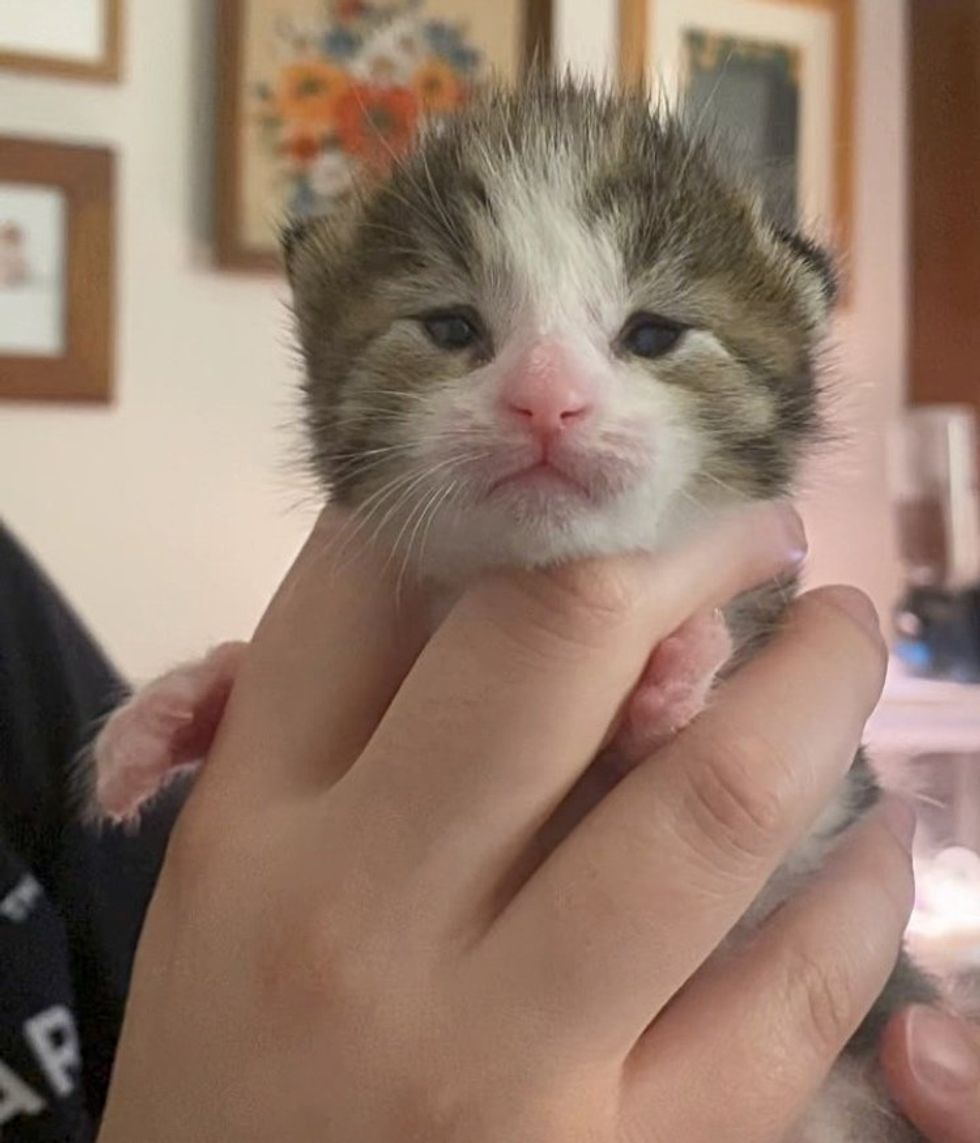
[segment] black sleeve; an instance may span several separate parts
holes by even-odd
[[[138,833],[109,830],[97,832],[80,824],[72,768],[101,718],[126,694],[125,686],[64,599],[10,534],[0,526],[0,1071],[0,1135],[5,1143],[88,1143],[103,1107],[136,942],[169,834],[187,784],[175,785],[147,815]]]

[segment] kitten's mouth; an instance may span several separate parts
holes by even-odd
[[[487,494],[491,495],[503,489],[533,489],[537,491],[558,491],[566,494],[570,492],[586,499],[593,498],[590,489],[579,480],[558,468],[548,460],[542,459],[536,462],[498,478],[489,487]]]

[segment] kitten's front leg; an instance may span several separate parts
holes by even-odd
[[[141,689],[109,717],[92,746],[95,814],[120,823],[136,821],[140,808],[169,782],[177,772],[200,762],[208,752],[221,719],[246,643],[228,643],[219,646],[202,659],[176,668]]]
[[[721,611],[692,618],[655,648],[640,681],[627,703],[622,720],[610,745],[616,756],[628,768],[637,764],[667,742],[694,719],[704,706],[717,674],[733,653],[733,644],[726,621]]]

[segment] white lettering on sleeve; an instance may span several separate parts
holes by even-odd
[[[43,1111],[46,1105],[43,1099],[26,1083],[0,1060],[0,1127],[20,1115],[35,1115]]]
[[[42,888],[35,878],[29,874],[25,874],[7,894],[0,901],[0,915],[15,923],[21,923],[28,919],[42,895]]]
[[[79,1069],[81,1061],[78,1038],[73,1018],[69,1010],[61,1005],[56,1005],[31,1018],[24,1026],[24,1033],[54,1092],[62,1098],[70,1094],[75,1088],[74,1074]]]

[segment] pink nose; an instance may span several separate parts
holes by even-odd
[[[560,346],[553,342],[542,342],[526,353],[507,375],[501,388],[501,402],[509,417],[516,419],[535,436],[546,438],[557,434],[586,419],[594,404],[594,383]]]

